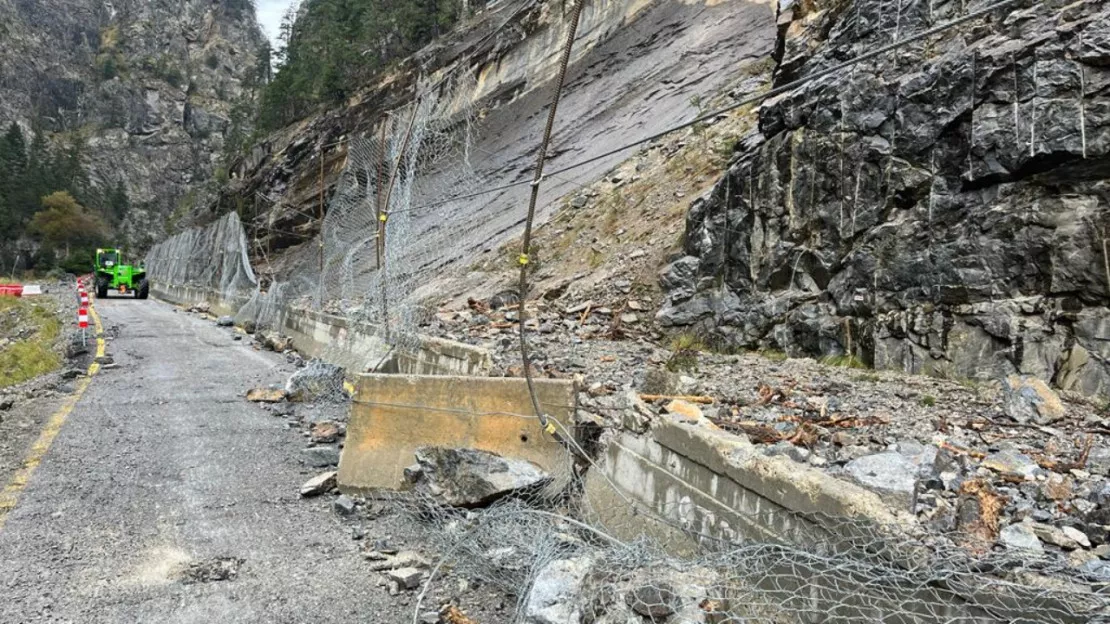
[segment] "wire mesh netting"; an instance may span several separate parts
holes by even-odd
[[[676,624],[855,622],[975,623],[1020,622],[1095,622],[1110,619],[1110,589],[1104,576],[1046,551],[995,547],[981,535],[966,531],[939,534],[915,524],[882,525],[867,517],[836,517],[792,512],[766,499],[725,510],[713,508],[713,502],[691,500],[695,487],[672,487],[650,508],[611,482],[605,460],[581,460],[581,452],[570,453],[547,475],[478,510],[454,491],[474,486],[461,471],[428,488],[418,481],[408,491],[376,494],[410,519],[427,551],[441,555],[413,611],[414,618],[431,607],[423,600],[437,573],[448,569],[517,598],[516,606],[505,622],[618,624],[665,622]]]
[[[376,131],[349,138],[344,146],[347,160],[323,219],[318,238],[288,252],[279,270],[257,277],[251,266],[247,235],[237,214],[231,213],[209,226],[188,230],[155,246],[147,256],[151,274],[159,288],[186,286],[199,288],[237,309],[236,323],[253,323],[256,327],[281,329],[285,313],[293,307],[340,313],[351,321],[364,323],[368,330],[397,352],[410,353],[420,347],[416,329],[429,312],[418,290],[441,265],[442,249],[467,234],[468,226],[440,227],[440,214],[461,210],[464,202],[450,198],[476,190],[481,183],[471,164],[471,146],[476,122],[474,110],[465,96],[474,90],[472,77],[446,79],[421,87],[414,102],[389,114]],[[437,205],[436,216],[414,209],[416,203]]]

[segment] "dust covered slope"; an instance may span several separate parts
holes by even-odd
[[[497,4],[460,30],[403,64],[401,69],[352,98],[342,110],[329,111],[268,138],[236,167],[234,183],[214,212],[237,208],[250,216],[245,225],[262,247],[275,252],[305,242],[318,231],[320,148],[325,145],[323,175],[329,197],[346,159],[349,139],[366,134],[373,135],[386,112],[407,101],[419,74],[437,78],[456,71],[469,81],[469,87],[453,94],[459,108],[470,107],[480,119],[471,138],[472,177],[485,189],[528,180],[550,92],[547,88],[557,68],[559,45],[567,26],[563,3],[532,1]],[[719,93],[740,78],[743,63],[769,55],[774,41],[774,8],[768,4],[731,0],[720,2],[657,1],[632,3],[604,1],[586,2],[551,151],[553,169],[598,155],[633,138],[647,136],[698,113],[694,102]],[[435,266],[468,261],[518,231],[524,217],[522,201],[527,189],[522,187],[415,215],[410,238],[437,245]],[[593,180],[628,155],[621,154],[548,180],[541,195],[542,217],[547,218],[557,199]],[[451,184],[451,163],[443,164],[441,180],[434,173],[419,186],[439,192]],[[419,188],[412,204],[421,204]]]

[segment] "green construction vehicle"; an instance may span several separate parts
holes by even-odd
[[[96,293],[97,298],[107,298],[109,291],[116,291],[122,294],[133,293],[137,299],[147,299],[149,295],[149,282],[143,265],[135,266],[123,264],[123,255],[121,249],[97,249],[94,269]]]

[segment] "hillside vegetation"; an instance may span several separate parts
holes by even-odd
[[[465,0],[308,0],[301,5],[298,14],[288,13],[282,25],[281,46],[274,52],[278,71],[263,93],[258,111],[259,125],[262,130],[273,130],[301,118],[325,105],[340,102],[390,63],[413,53],[447,30],[470,11],[470,3]]]

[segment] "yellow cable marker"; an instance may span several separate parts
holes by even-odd
[[[530,260],[528,255],[526,254],[520,254],[518,261],[520,265],[526,265],[528,264]]]
[[[75,391],[49,419],[37,439],[31,447],[29,452],[23,463],[0,493],[0,531],[4,526],[8,512],[15,508],[20,496],[68,417],[100,369],[99,363],[95,361],[88,368],[87,376],[78,382]],[[93,319],[97,340],[96,358],[104,357],[105,352],[105,342],[103,338],[103,329],[99,316],[90,303],[89,312]]]

